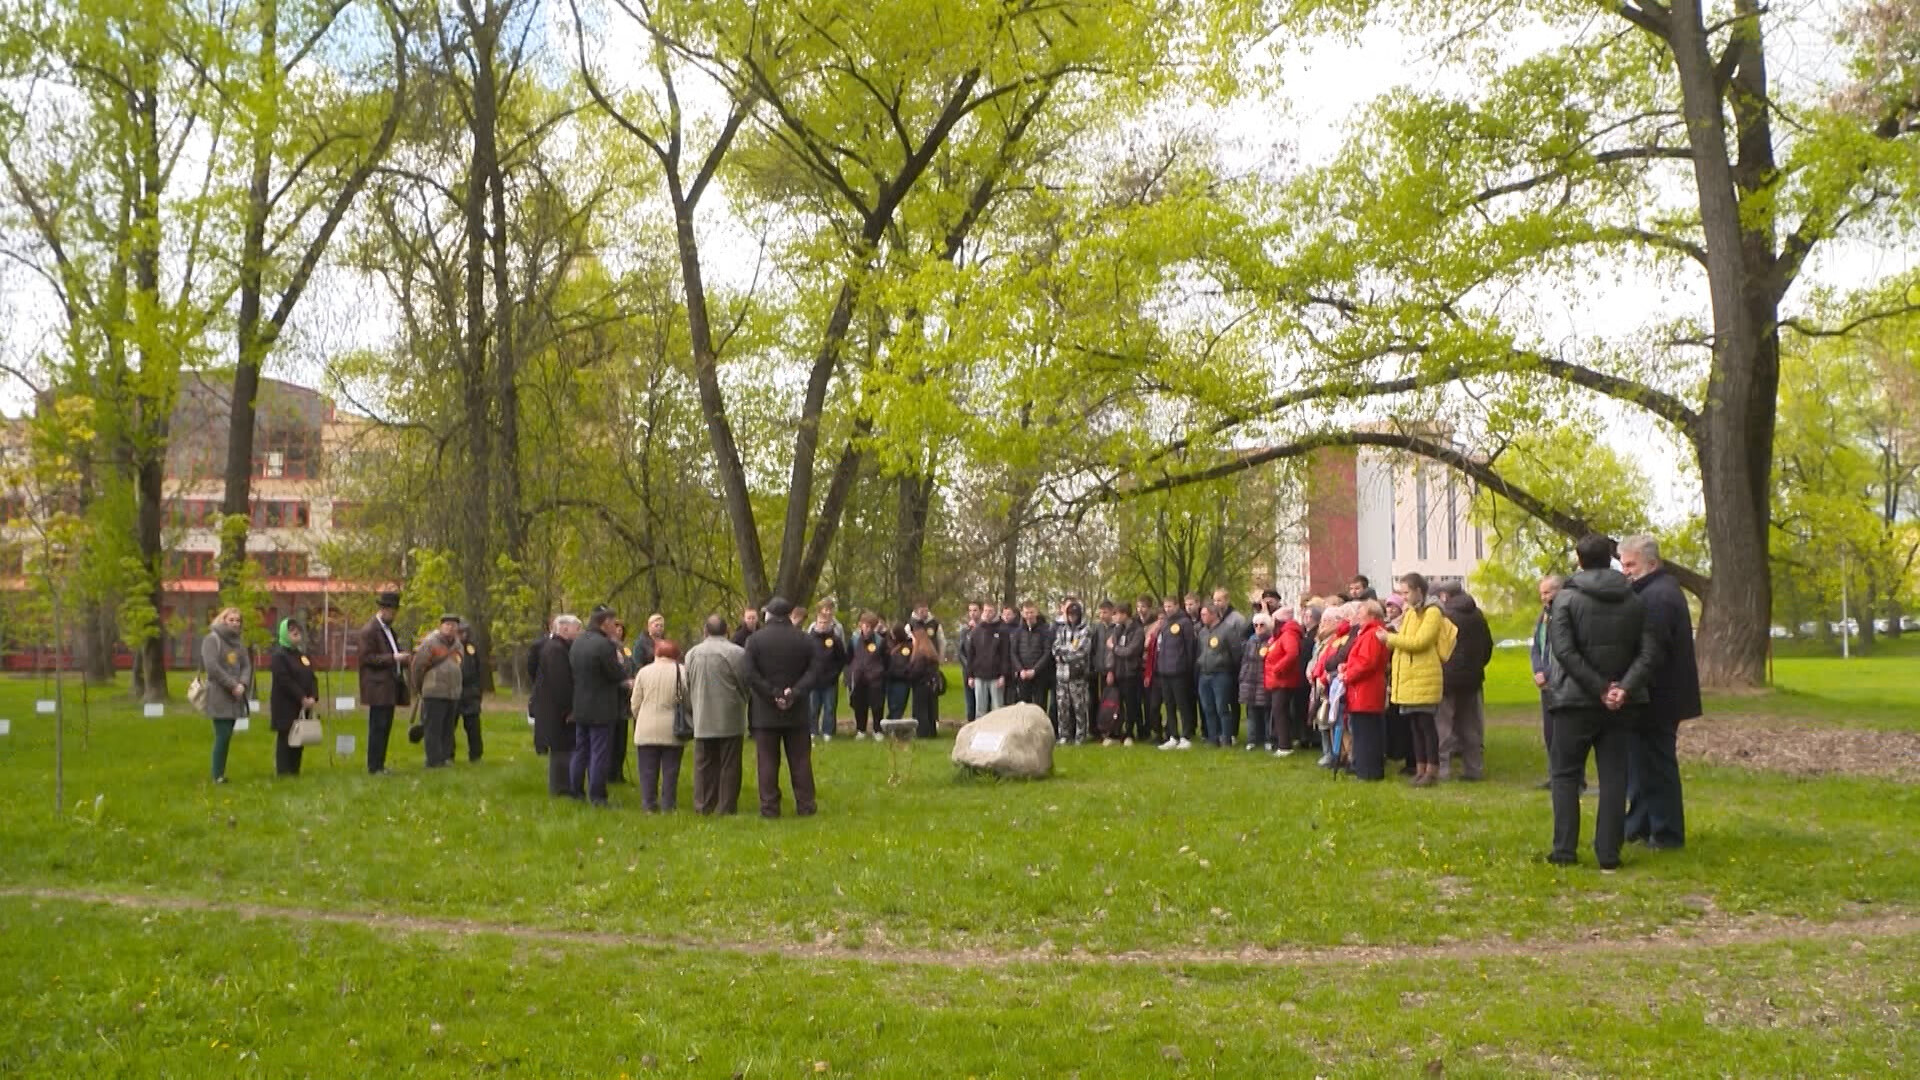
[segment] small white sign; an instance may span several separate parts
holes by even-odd
[[[337,711],[352,711],[356,708],[355,698],[350,696],[342,696],[334,698],[334,709]]]
[[[974,736],[970,745],[973,750],[986,753],[1000,751],[1005,736],[1005,732],[983,732]]]
[[[0,719],[0,736],[6,736],[10,734],[11,720]]]
[[[160,703],[148,703],[143,706],[143,713],[146,718],[160,718],[164,716],[165,712],[165,706]]]
[[[36,713],[44,715],[50,715],[56,713],[56,702],[52,700],[38,700],[35,705]]]
[[[248,717],[243,716],[236,719],[233,729],[235,733],[248,731],[250,726],[250,721]]]
[[[337,735],[335,743],[335,753],[344,756],[354,754],[356,742],[354,735]]]

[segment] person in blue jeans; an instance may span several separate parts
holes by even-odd
[[[1202,605],[1200,609],[1201,628],[1199,633],[1196,666],[1198,677],[1198,694],[1204,736],[1211,745],[1223,747],[1231,744],[1231,709],[1238,672],[1235,643],[1222,625],[1222,614],[1217,606]]]
[[[834,617],[834,606],[830,603],[822,603],[817,610],[815,621],[808,631],[810,642],[821,654],[822,660],[819,681],[809,694],[808,728],[820,738],[830,741],[837,728],[837,707],[840,674],[847,665],[848,647],[842,629]]]

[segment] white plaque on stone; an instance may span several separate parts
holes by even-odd
[[[11,721],[6,719],[0,719],[0,736],[6,736],[10,734]]]
[[[985,753],[996,752],[1002,748],[1005,732],[981,732],[974,736],[970,745],[974,750]]]
[[[38,700],[35,705],[36,713],[44,715],[50,715],[56,713],[56,702],[52,700]]]
[[[354,754],[356,742],[354,735],[337,735],[335,745],[335,753],[344,756]]]
[[[165,706],[161,703],[148,703],[143,706],[143,715],[147,718],[160,718],[164,716],[165,712]]]
[[[337,711],[353,711],[355,708],[355,698],[350,696],[341,696],[334,699],[334,709]]]

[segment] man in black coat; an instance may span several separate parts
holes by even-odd
[[[806,632],[791,623],[794,604],[777,596],[767,604],[767,623],[746,640],[745,651],[746,671],[753,693],[749,711],[749,728],[756,750],[760,811],[762,818],[779,818],[782,809],[779,774],[782,752],[786,756],[797,816],[810,816],[816,812],[816,795],[811,763],[811,738],[807,728],[807,705],[810,692],[821,680],[824,661],[820,650]]]
[[[1493,645],[1489,624],[1473,598],[1456,581],[1437,586],[1435,593],[1444,614],[1457,630],[1456,642],[1451,654],[1443,663],[1443,697],[1436,714],[1439,758],[1437,773],[1440,779],[1447,780],[1455,754],[1461,758],[1460,780],[1477,781],[1484,779],[1484,693],[1485,671],[1492,657]]]
[[[469,760],[476,763],[481,760],[483,748],[481,717],[483,675],[476,647],[472,641],[470,625],[463,619],[458,626],[458,636],[461,649],[460,662],[462,678],[462,690],[458,701],[457,714],[465,733]]]
[[[1581,571],[1568,580],[1551,605],[1548,633],[1551,659],[1546,691],[1554,719],[1552,778],[1553,848],[1547,860],[1559,866],[1575,863],[1580,831],[1579,795],[1590,750],[1595,758],[1599,789],[1593,847],[1602,871],[1617,870],[1623,834],[1628,737],[1648,699],[1647,686],[1660,661],[1656,638],[1643,606],[1625,575],[1610,568],[1613,545],[1608,537],[1590,534],[1575,545]]]
[[[1660,651],[1661,661],[1650,679],[1648,705],[1629,739],[1625,833],[1628,842],[1642,842],[1654,850],[1684,847],[1685,832],[1681,777],[1676,759],[1677,730],[1680,723],[1701,716],[1702,706],[1690,611],[1679,584],[1661,563],[1657,543],[1651,536],[1638,535],[1621,542],[1618,558],[1644,606]]]
[[[557,797],[572,795],[571,760],[576,744],[572,720],[573,688],[570,648],[583,627],[576,616],[564,613],[554,620],[551,633],[540,642],[529,702],[529,714],[534,720],[535,751],[548,756],[548,783],[550,796]]]
[[[1178,599],[1170,596],[1165,599],[1155,645],[1154,685],[1158,688],[1165,708],[1167,738],[1159,749],[1190,749],[1197,719],[1197,699],[1194,679],[1198,650],[1196,626],[1185,614]]]
[[[632,683],[617,645],[606,633],[607,623],[615,618],[613,611],[599,607],[589,618],[585,632],[572,644],[569,654],[573,685],[573,721],[575,729],[575,745],[569,772],[571,794],[578,799],[584,793],[594,806],[607,807],[607,787],[613,754],[622,751],[614,746],[616,732],[623,727],[628,707],[627,693]]]
[[[1022,604],[1020,621],[1008,634],[1009,651],[1013,675],[1011,700],[1034,704],[1044,709],[1048,708],[1049,693],[1053,685],[1055,660],[1053,656],[1054,626],[1040,616],[1037,605],[1030,601]]]

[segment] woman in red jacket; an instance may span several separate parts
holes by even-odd
[[[1356,778],[1375,781],[1384,779],[1384,715],[1387,704],[1387,675],[1390,653],[1373,632],[1382,627],[1384,609],[1378,601],[1366,601],[1348,657],[1342,670],[1351,739],[1351,767]]]
[[[1296,708],[1293,699],[1304,691],[1305,670],[1301,661],[1302,629],[1290,609],[1282,608],[1276,618],[1272,636],[1263,661],[1263,682],[1269,695],[1272,737],[1277,744],[1275,755],[1283,757],[1292,754],[1295,739],[1304,741],[1305,733],[1295,729]],[[1299,710],[1297,715],[1304,716],[1304,710]]]

